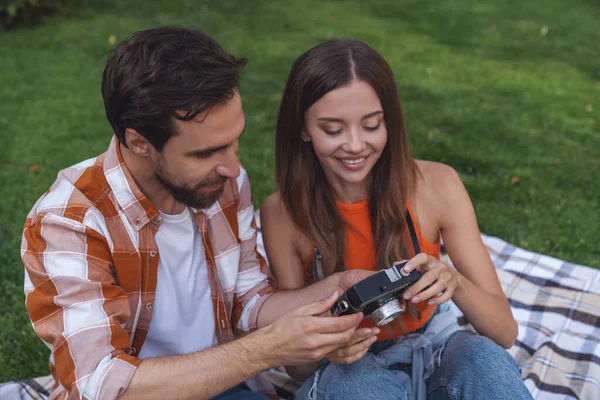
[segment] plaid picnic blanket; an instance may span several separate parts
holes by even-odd
[[[509,351],[522,368],[522,375],[526,385],[535,399],[600,399],[600,270],[565,262],[555,258],[522,249],[495,237],[481,235],[496,269],[504,291],[509,301],[515,318],[519,326],[519,333],[515,344]],[[455,305],[454,310],[463,329],[473,329]]]
[[[496,268],[501,284],[509,300],[515,318],[520,326],[516,344],[508,350],[521,366],[524,380],[534,399],[550,400],[561,399],[574,399],[595,400],[600,399],[600,271],[522,249],[495,237],[481,235]],[[7,383],[0,386],[0,400],[46,400],[54,382],[50,376],[39,378]],[[265,373],[281,390],[280,395],[288,399],[299,385],[286,376],[282,369],[272,369]],[[473,329],[454,305],[462,329]],[[442,251],[442,260],[451,264],[450,258]],[[262,250],[262,241],[259,236],[258,248]]]

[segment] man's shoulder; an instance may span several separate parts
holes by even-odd
[[[40,197],[30,212],[28,218],[33,219],[41,215],[49,214],[70,219],[82,223],[90,211],[96,209],[99,203],[105,199],[110,188],[105,175],[103,166],[104,154],[86,160],[64,169],[59,172],[56,179],[49,189]]]

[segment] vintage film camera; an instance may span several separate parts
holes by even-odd
[[[405,262],[381,271],[361,281],[344,292],[331,310],[333,316],[338,316],[361,312],[366,316],[370,316],[377,325],[381,326],[390,322],[402,313],[399,299],[407,288],[417,281],[422,276],[417,270],[413,270],[408,274],[401,268],[407,263]]]

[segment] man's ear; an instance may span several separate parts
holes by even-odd
[[[131,128],[127,128],[125,134],[125,138],[127,147],[134,153],[139,156],[148,157],[152,153],[153,147],[147,139],[142,136],[139,132]]]

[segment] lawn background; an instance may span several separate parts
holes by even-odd
[[[71,12],[52,17],[39,26],[0,33],[0,350],[0,382],[46,374],[48,350],[33,333],[24,309],[23,272],[19,257],[20,232],[28,210],[53,181],[58,170],[105,151],[112,133],[105,119],[100,91],[101,75],[109,48],[135,31],[157,25],[180,24],[204,29],[233,54],[247,56],[250,62],[242,78],[241,91],[248,123],[240,148],[240,157],[249,173],[257,206],[273,189],[273,133],[278,105],[290,66],[296,57],[317,43],[330,38],[347,37],[366,41],[386,57],[395,73],[404,108],[413,154],[418,158],[444,162],[454,167],[460,174],[474,202],[481,231],[507,240],[518,246],[596,268],[600,267],[600,181],[600,61],[600,4],[592,0],[489,0],[409,1],[405,0],[349,1],[140,1],[96,1]]]

